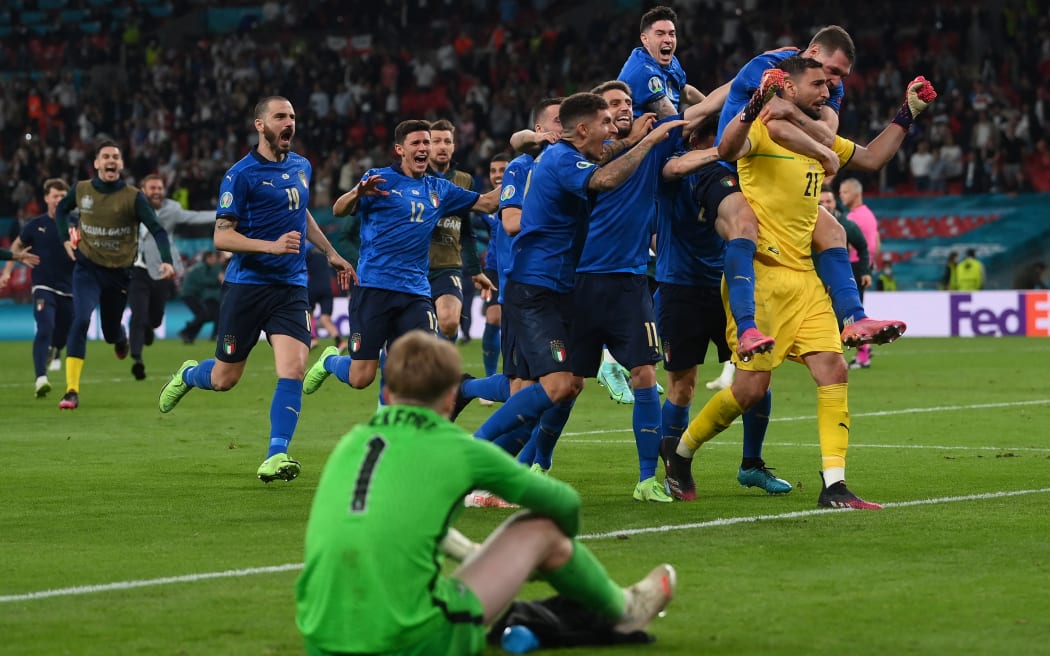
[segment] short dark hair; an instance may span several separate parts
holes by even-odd
[[[851,37],[845,29],[837,25],[830,25],[823,28],[816,33],[811,40],[810,46],[817,45],[824,51],[830,54],[839,50],[843,51],[851,65],[855,62],[856,54],[855,46]]]
[[[628,95],[628,97],[633,97],[629,86],[624,82],[620,80],[610,80],[600,84],[592,89],[590,93],[601,95],[607,91],[614,90],[618,90],[622,91]]]
[[[677,16],[674,10],[669,7],[658,5],[646,12],[642,17],[640,23],[640,32],[644,32],[650,28],[654,23],[663,20],[667,20],[673,23],[677,24]]]
[[[559,117],[563,130],[568,131],[573,130],[580,122],[590,119],[595,113],[608,108],[608,103],[602,96],[591,93],[584,92],[571,95],[562,102],[559,109]]]
[[[971,257],[975,258],[976,256],[976,249],[974,248],[968,248],[965,253],[967,257]]]
[[[561,97],[549,97],[542,99],[533,106],[530,115],[530,126],[536,126],[539,117],[548,107],[560,105],[565,100]]]
[[[823,66],[820,62],[813,58],[798,56],[793,56],[782,60],[777,67],[784,71],[789,75],[796,75],[810,69],[822,68]]]
[[[505,152],[499,152],[492,157],[490,161],[490,165],[497,162],[508,162],[512,159],[509,154]]]
[[[408,134],[419,131],[424,131],[428,132],[432,129],[430,122],[425,120],[406,120],[397,125],[394,132],[394,143],[402,146]]]
[[[712,112],[703,118],[693,131],[690,142],[702,143],[707,139],[713,138],[717,135],[717,131],[720,119],[720,113],[716,112]]]
[[[117,142],[111,139],[103,139],[96,144],[94,156],[96,160],[100,154],[102,149],[109,147],[112,147],[120,150],[120,147]]]
[[[441,119],[431,123],[429,129],[432,131],[447,131],[455,134],[455,127],[449,120],[445,119]]]
[[[43,189],[45,194],[49,193],[51,189],[57,189],[61,191],[69,191],[69,186],[62,178],[49,178],[43,184]]]
[[[257,120],[263,119],[268,109],[269,103],[276,101],[290,102],[286,97],[274,95],[263,98],[254,106],[254,119]]]

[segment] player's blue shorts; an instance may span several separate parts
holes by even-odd
[[[497,287],[491,291],[491,294],[488,300],[484,301],[483,307],[483,311],[487,311],[491,307],[500,307],[498,283],[499,284],[498,272],[493,269],[486,269],[483,272],[486,277]]]
[[[331,315],[334,310],[334,295],[331,289],[325,290],[318,290],[310,289],[308,295],[308,301],[311,311],[315,306],[319,306],[321,315]]]
[[[505,376],[512,378],[523,378],[527,379],[527,375],[522,375],[523,371],[519,371],[519,366],[524,364],[520,357],[516,358],[515,353],[516,342],[513,329],[509,323],[506,310],[501,315],[501,326],[500,341],[502,360],[502,371]],[[523,373],[528,374],[527,369]]]
[[[571,364],[573,373],[583,377],[593,377],[597,374],[602,358],[602,346],[606,346],[617,361],[628,369],[659,362],[661,358],[659,339],[647,275],[641,274],[619,273],[609,274],[577,273],[573,295],[573,319],[571,337],[573,347]]]
[[[665,371],[680,371],[704,363],[709,343],[713,343],[717,349],[718,361],[723,362],[730,358],[731,352],[726,340],[726,318],[720,288],[661,283],[656,298],[657,323],[662,341]]]
[[[311,342],[310,313],[306,286],[291,285],[223,283],[223,292],[216,329],[217,339],[215,358],[226,363],[243,362],[257,342],[261,332],[265,332],[268,338],[274,334],[287,335],[302,342],[308,346]]]
[[[737,174],[716,161],[704,165],[696,172],[697,180],[694,190],[695,199],[701,207],[705,209],[708,216],[715,216],[720,205],[723,200],[734,193],[741,193]]]
[[[419,329],[437,335],[437,318],[432,300],[426,296],[377,288],[355,286],[351,294],[349,310],[350,338],[349,355],[356,359],[367,360],[378,360],[381,348],[412,329]]]
[[[553,372],[572,371],[569,364],[570,344],[570,326],[573,316],[573,295],[569,293],[559,293],[544,287],[508,281],[504,293],[504,314],[507,318],[512,345],[509,359],[512,368],[520,379],[534,380]],[[505,352],[505,373],[508,359]]]
[[[73,318],[73,298],[44,288],[34,288],[32,294],[35,320],[37,333],[50,335],[50,346],[65,348]]]
[[[463,302],[463,280],[462,271],[455,269],[437,269],[430,272],[429,279],[431,286],[431,299],[435,300],[445,295],[451,295]]]

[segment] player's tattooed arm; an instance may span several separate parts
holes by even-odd
[[[646,112],[653,112],[658,120],[671,116],[675,116],[679,113],[666,95],[642,105],[641,109]]]
[[[598,165],[604,165],[617,157],[626,150],[634,146],[642,140],[649,132],[656,119],[654,114],[647,113],[640,116],[634,121],[630,134],[623,139],[607,142],[603,146],[603,152]]]

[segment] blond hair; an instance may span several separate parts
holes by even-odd
[[[394,341],[389,350],[384,368],[385,383],[393,403],[429,406],[437,406],[443,398],[461,380],[461,359],[458,350],[449,342],[421,330],[413,330]]]

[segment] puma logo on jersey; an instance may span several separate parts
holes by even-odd
[[[263,185],[267,185],[273,187],[274,187],[274,183],[273,185],[272,181],[264,180],[260,182]]]

